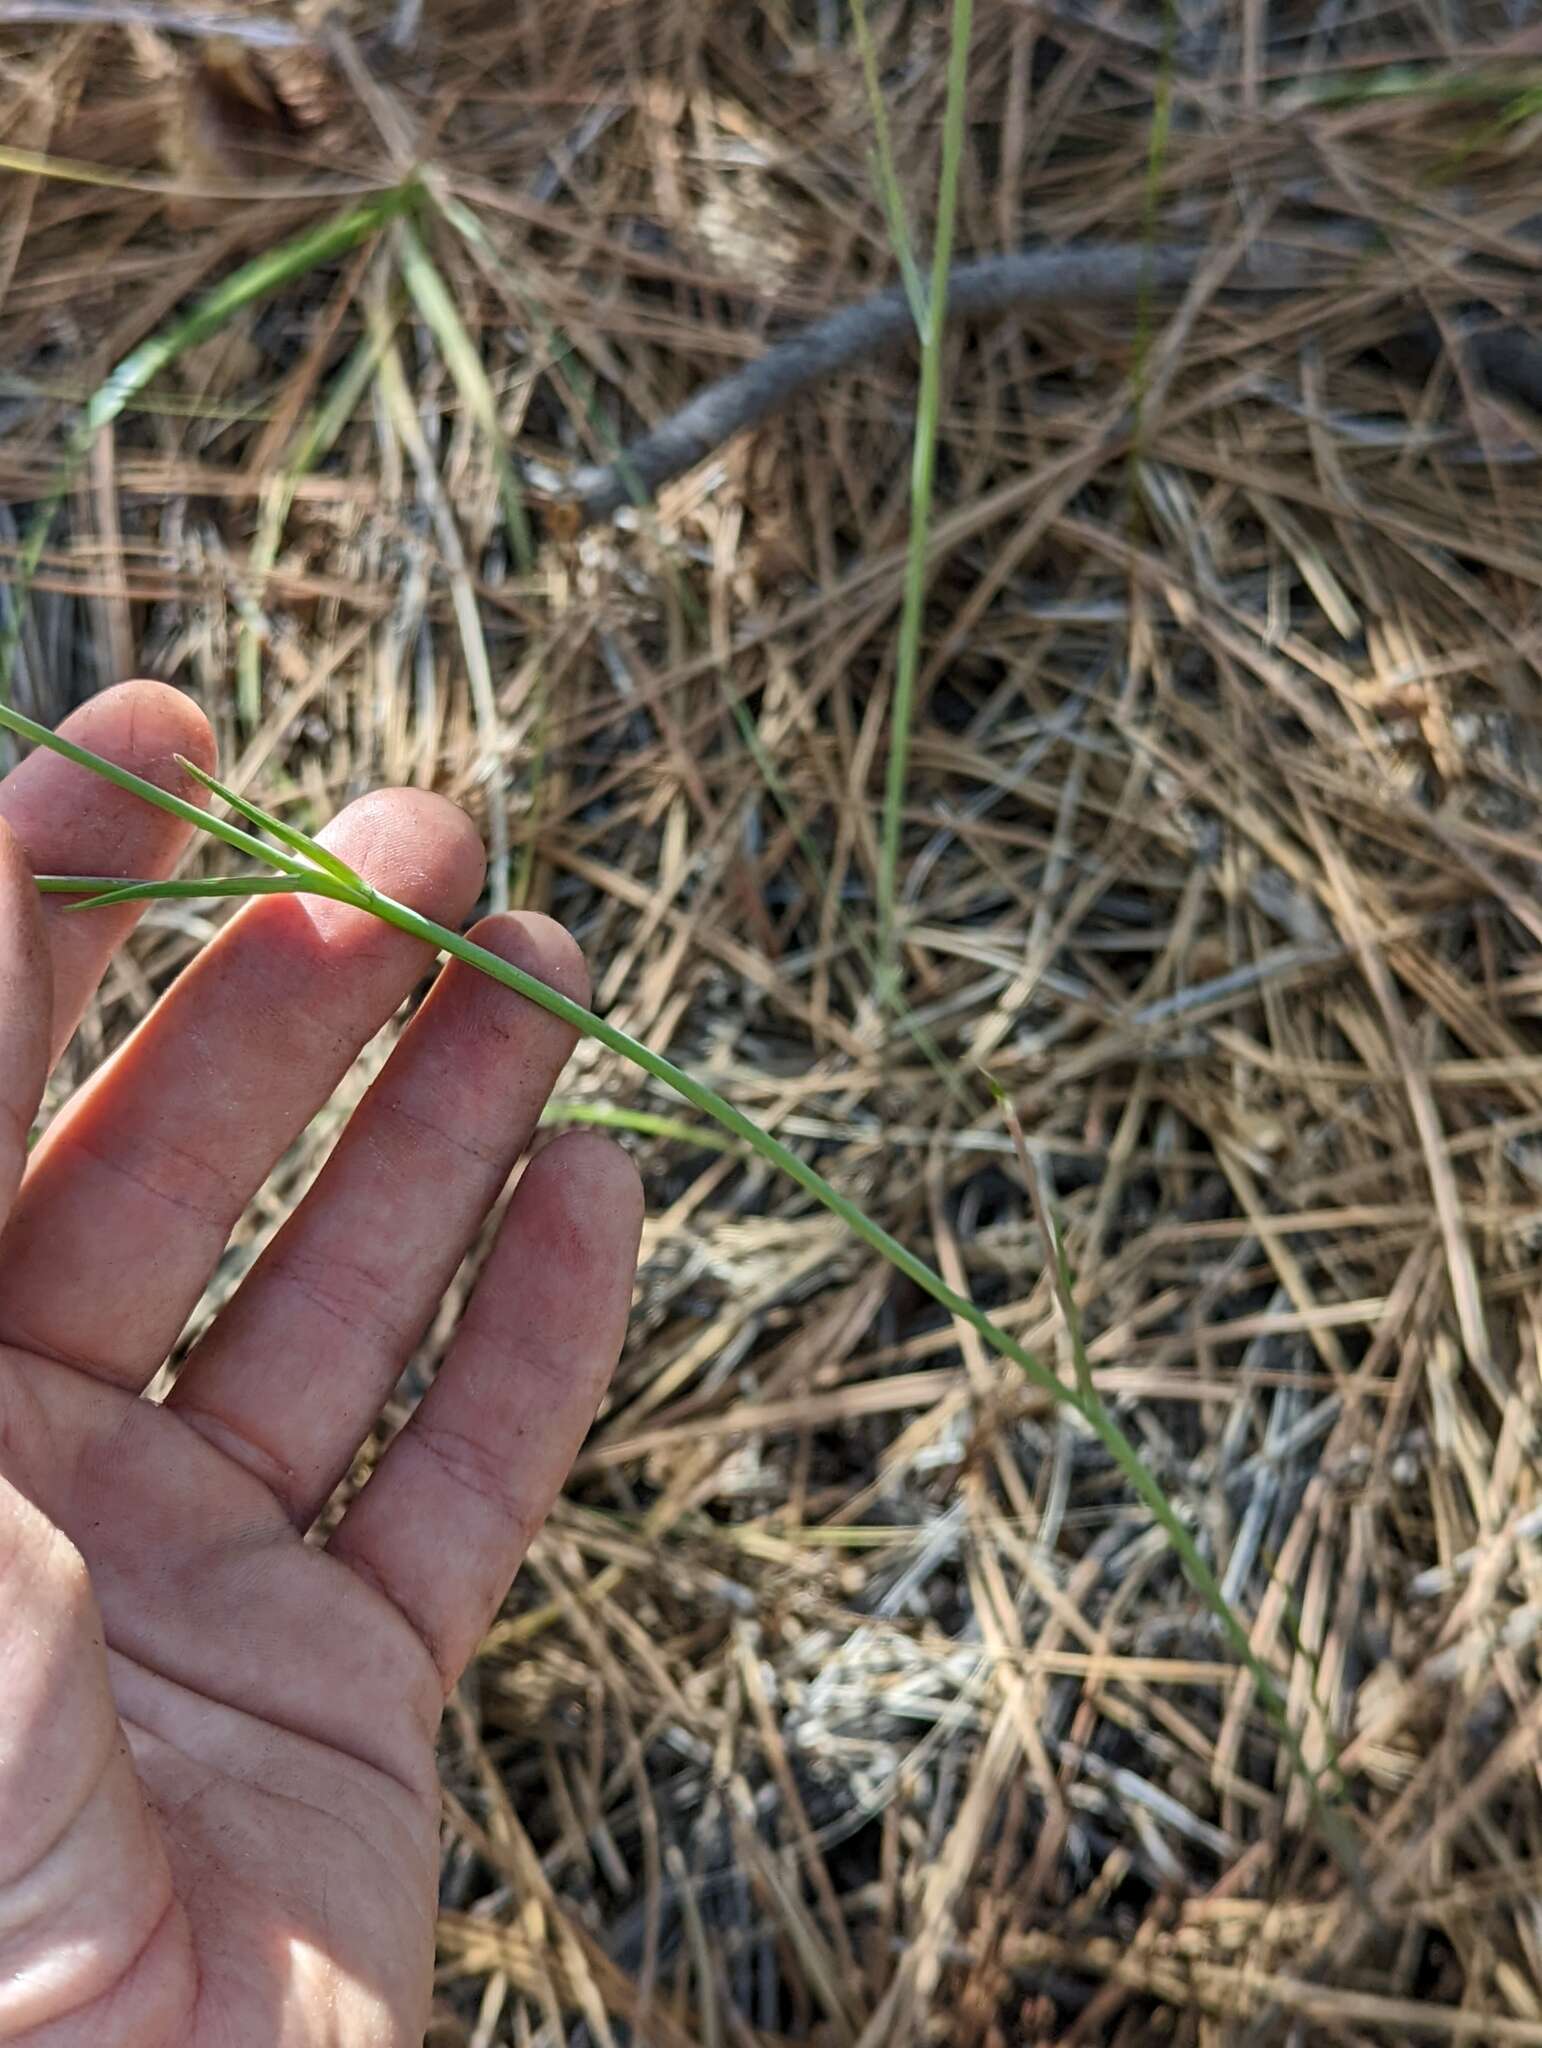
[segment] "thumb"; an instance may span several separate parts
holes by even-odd
[[[53,1003],[51,962],[33,874],[16,838],[0,821],[0,1221],[9,1212],[26,1163],[29,1134],[47,1076]]]

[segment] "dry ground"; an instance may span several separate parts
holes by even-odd
[[[915,361],[862,364],[667,492],[658,515],[572,539],[548,516],[529,569],[511,552],[490,451],[425,325],[397,300],[389,234],[310,272],[171,363],[80,469],[32,588],[15,689],[46,717],[126,670],[178,681],[210,709],[235,781],[308,826],[374,782],[432,783],[508,834],[512,894],[568,921],[594,962],[599,1006],[767,1123],[1044,1356],[1071,1368],[1010,1140],[981,1069],[1011,1093],[1060,1210],[1097,1380],[1215,1564],[1359,1848],[1360,1894],[1328,1851],[1247,1681],[1123,1481],[1090,1440],[786,1184],[690,1130],[637,1130],[652,1205],[631,1346],[577,1474],[447,1723],[439,2031],[448,2043],[903,2045],[1542,2042],[1542,1484],[1542,912],[1537,895],[1542,416],[1484,380],[1475,332],[1536,315],[1539,19],[1523,2],[979,0],[958,245],[967,252],[1086,237],[1191,241],[1210,252],[1187,292],[1141,307],[1061,305],[959,331],[948,355],[932,580],[901,871],[908,1025],[874,1007],[871,950],[879,809],[907,511]],[[116,360],[239,264],[424,159],[483,225],[477,250],[429,213],[424,232],[495,388],[509,445],[557,471],[651,421],[790,322],[893,277],[861,73],[842,0],[344,7],[351,42],[219,54],[150,7],[103,2],[62,23],[0,21],[0,138],[109,169],[102,185],[9,172],[0,204],[0,549],[14,562],[81,402]],[[923,240],[936,181],[947,9],[898,4],[873,14],[900,171]],[[212,925],[174,905],[152,913],[75,1055],[83,1065],[124,1032]],[[273,481],[374,314],[396,339],[286,510]],[[689,1114],[587,1046],[563,1086],[568,1113]],[[1325,253],[1322,287],[1263,297],[1229,290],[1241,253],[1263,232]],[[333,1115],[288,1160],[220,1280],[231,1284],[325,1150]],[[261,638],[260,700],[237,708],[242,623]]]

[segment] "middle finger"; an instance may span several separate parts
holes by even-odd
[[[464,962],[450,962],[355,1113],[307,1196],[187,1360],[167,1405],[267,1483],[302,1529],[314,1519],[376,1418],[484,1217],[527,1144],[575,1037],[570,1027]],[[475,928],[472,938],[580,1003],[588,1001],[588,977],[575,941],[551,920],[529,914],[489,918]]]

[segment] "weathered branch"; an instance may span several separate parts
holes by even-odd
[[[613,463],[579,469],[568,486],[586,524],[606,519],[628,503],[647,503],[665,483],[694,466],[739,432],[775,413],[811,384],[913,337],[914,321],[903,286],[896,286],[840,309],[770,347],[763,356],[700,391],[676,413],[628,447]],[[1209,252],[1201,247],[1109,244],[1061,249],[1033,249],[961,263],[951,272],[947,304],[948,320],[981,316],[1023,305],[1136,299],[1143,291],[1170,293],[1187,285]],[[1247,254],[1231,282],[1262,291],[1301,289],[1319,270],[1302,250],[1270,244]]]
[[[567,481],[564,496],[585,525],[603,521],[628,504],[647,504],[664,484],[696,465],[738,433],[776,413],[812,384],[912,339],[915,325],[904,289],[898,285],[831,313],[769,347],[761,357],[703,389],[609,464],[581,467]],[[1136,300],[1145,291],[1169,295],[1186,287],[1213,251],[1201,245],[1102,244],[1060,249],[1033,249],[961,263],[951,273],[946,311],[950,321],[1032,305]],[[1224,289],[1257,293],[1297,291],[1330,281],[1322,258],[1363,256],[1376,244],[1374,234],[1358,225],[1338,223],[1323,248],[1260,242],[1229,274]],[[1467,339],[1468,360],[1489,388],[1542,412],[1542,343],[1525,328],[1506,324],[1473,332]],[[1444,344],[1429,323],[1413,322],[1410,344],[1433,360]]]

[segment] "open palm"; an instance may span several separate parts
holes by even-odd
[[[184,1365],[164,1405],[143,1396],[197,1300],[243,1207],[357,1054],[429,967],[425,948],[342,904],[288,895],[249,903],[27,1156],[42,1081],[136,912],[39,905],[31,873],[165,874],[183,849],[184,827],[54,756],[32,756],[0,786],[0,1290],[0,2040],[42,2048],[172,2048],[177,2045],[417,2048],[429,1999],[438,1815],[433,1746],[441,1708],[554,1497],[599,1400],[624,1330],[642,1203],[630,1163],[604,1140],[575,1135],[546,1148],[522,1175],[444,1368],[323,1549],[303,1537],[372,1425],[467,1247],[522,1152],[572,1041],[566,1026],[458,963],[442,973],[302,1204]],[[467,820],[441,800],[399,790],[362,799],[326,835],[370,881],[444,923],[464,918],[481,887],[481,853]],[[70,736],[167,787],[184,788],[174,754],[209,762],[208,728],[177,693],[139,682],[101,696],[69,721]],[[480,925],[477,939],[582,1000],[585,974],[571,940],[543,918],[505,916]]]

